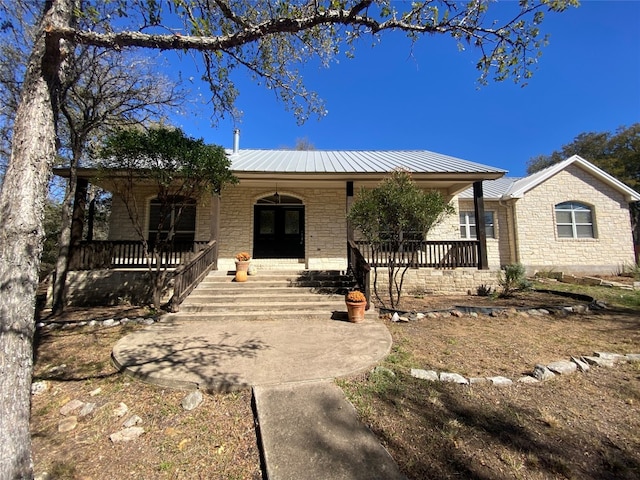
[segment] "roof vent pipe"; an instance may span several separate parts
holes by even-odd
[[[240,130],[236,128],[233,132],[233,154],[238,153],[239,149],[240,135]]]

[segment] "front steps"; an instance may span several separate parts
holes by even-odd
[[[265,320],[288,319],[294,320],[337,319],[346,318],[345,293],[356,285],[353,278],[343,272],[337,271],[280,270],[266,271],[260,270],[257,275],[249,276],[246,282],[235,282],[233,274],[220,271],[212,271],[181,305],[178,313],[169,315],[169,319],[192,320]],[[367,314],[375,316],[374,310],[370,310]]]

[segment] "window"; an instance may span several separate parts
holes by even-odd
[[[168,204],[164,205],[159,199],[153,199],[150,203],[149,226],[149,240],[154,241],[159,228],[160,230],[160,238],[165,239],[172,225],[175,225],[172,239],[177,242],[193,242],[195,238],[196,212],[196,203],[194,200],[182,197],[169,197]],[[175,223],[178,212],[182,209],[179,217]]]
[[[592,210],[589,206],[578,202],[563,202],[555,206],[555,213],[558,238],[595,238]]]
[[[475,215],[474,211],[460,211],[460,237],[463,239],[477,239]],[[487,238],[495,238],[494,211],[485,211],[485,229]]]

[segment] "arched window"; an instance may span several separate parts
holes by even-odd
[[[555,212],[558,238],[595,238],[595,232],[593,218],[592,208],[587,205],[577,202],[565,202],[555,205]]]
[[[196,216],[196,203],[193,199],[177,196],[172,197],[168,197],[167,201],[163,202],[158,198],[151,200],[149,212],[149,232],[148,237],[149,241],[155,241],[157,233],[160,232],[160,239],[166,239],[172,226],[174,226],[174,230],[172,234],[172,239],[176,242],[193,242],[195,238]]]

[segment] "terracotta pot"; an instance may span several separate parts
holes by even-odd
[[[238,282],[243,282],[247,281],[247,271],[245,270],[237,270],[235,276],[235,281]]]
[[[250,260],[246,261],[236,261],[236,272],[241,271],[247,272],[249,268],[250,262]]]
[[[366,302],[352,302],[346,301],[346,304],[348,312],[348,317],[350,322],[357,323],[363,322],[365,313],[366,306]]]

